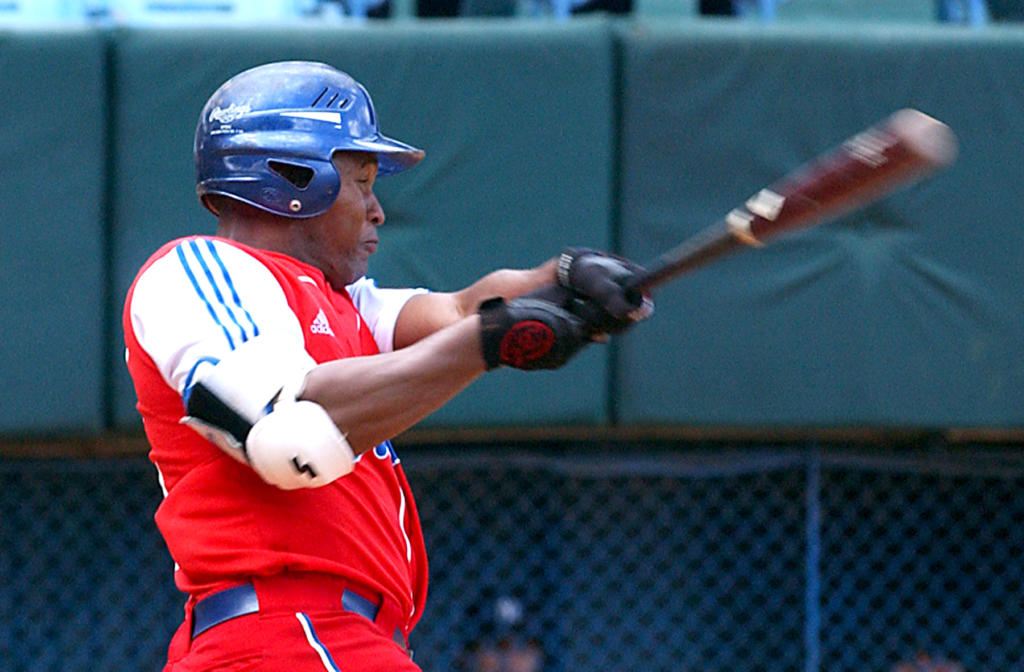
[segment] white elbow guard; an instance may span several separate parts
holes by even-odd
[[[316,363],[305,352],[274,341],[269,336],[260,336],[242,345],[198,376],[186,397],[187,415],[182,421],[236,459],[250,465],[264,481],[283,489],[320,487],[352,471],[354,464],[353,451],[324,408],[314,402],[297,400],[306,376]]]
[[[311,401],[296,401],[288,403],[276,403],[273,411],[256,422],[247,436],[246,447],[249,462],[255,471],[267,482],[283,489],[310,488],[319,487],[351,472],[354,467],[354,454],[348,443],[323,407]]]

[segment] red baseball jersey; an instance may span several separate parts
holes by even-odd
[[[353,472],[321,488],[284,491],[266,483],[253,471],[180,422],[184,414],[183,395],[198,365],[214,362],[247,340],[268,332],[284,337],[318,363],[391,350],[398,311],[417,290],[380,289],[366,277],[339,291],[331,287],[318,269],[281,254],[258,250],[222,238],[195,236],[168,242],[145,263],[128,292],[124,314],[127,364],[133,380],[146,433],[165,496],[154,517],[176,564],[175,579],[178,588],[198,597],[246,581],[248,577],[273,574],[283,570],[323,572],[342,576],[374,589],[404,607],[411,629],[422,612],[427,590],[427,561],[416,507],[399,459],[389,441],[360,456]]]

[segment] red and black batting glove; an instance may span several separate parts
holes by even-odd
[[[641,266],[621,257],[592,249],[571,247],[564,250],[558,259],[557,276],[559,285],[586,299],[576,303],[572,311],[584,319],[595,332],[618,333],[653,314],[654,304],[650,297],[629,287],[631,280],[645,271]]]
[[[587,344],[591,342],[588,329],[583,320],[562,307],[546,300],[530,297],[522,297],[506,301],[499,297],[484,302],[478,310],[481,320],[481,340],[484,359],[489,370],[503,365],[526,370],[559,368]]]

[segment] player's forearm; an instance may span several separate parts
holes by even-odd
[[[308,376],[302,397],[316,402],[323,406],[344,434],[355,452],[361,453],[406,430],[440,407],[485,371],[479,339],[479,318],[473,315],[406,348],[386,354],[341,359],[319,365]]]
[[[519,270],[505,269],[492,272],[465,289],[452,293],[442,293],[432,292],[412,297],[402,310],[396,323],[393,343],[395,350],[400,350],[475,313],[483,301],[499,296],[508,299],[517,297],[556,281],[556,260],[552,259],[536,267]]]
[[[504,269],[492,272],[466,288],[454,294],[456,302],[462,315],[469,315],[475,312],[483,301],[498,296],[509,299],[529,293],[545,285],[556,283],[557,258],[553,258],[532,269]]]

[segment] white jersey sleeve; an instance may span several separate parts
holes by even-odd
[[[222,357],[256,336],[272,333],[279,340],[305,353],[302,329],[275,277],[260,261],[236,247],[216,240],[197,238],[183,241],[149,266],[137,280],[129,309],[131,326],[139,343],[155,363],[165,381],[181,394],[188,388],[199,367],[204,364],[215,365]]]
[[[371,331],[381,353],[394,351],[394,332],[399,313],[409,299],[418,294],[426,293],[428,290],[422,288],[404,289],[379,288],[373,280],[364,276],[346,288],[355,306]]]

